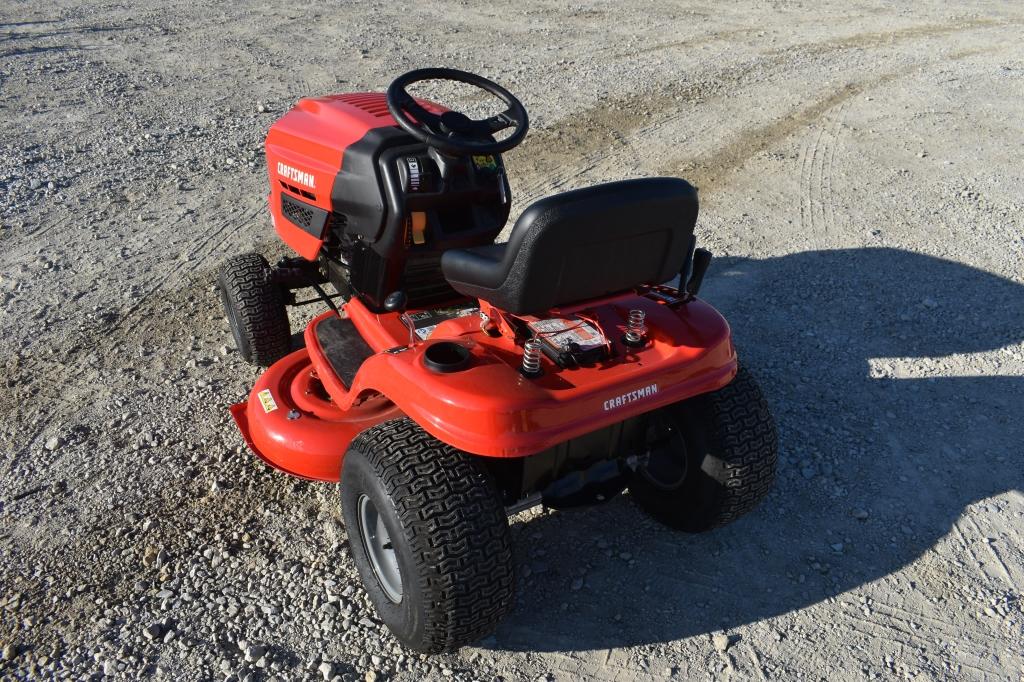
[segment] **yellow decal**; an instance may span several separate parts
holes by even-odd
[[[257,394],[263,408],[266,413],[270,413],[278,408],[270,390],[271,389],[264,389]]]
[[[477,169],[491,171],[493,172],[497,170],[497,162],[493,155],[474,155],[472,158],[473,162]]]

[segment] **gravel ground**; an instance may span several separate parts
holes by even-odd
[[[868,2],[709,4],[684,2],[616,3],[209,3],[143,0],[123,4],[7,0],[0,9],[0,325],[5,361],[0,381],[0,678],[412,680],[454,678],[634,681],[665,679],[1024,679],[1024,269],[1024,115],[1024,16],[1018,3]],[[763,383],[779,423],[782,458],[776,489],[759,509],[735,525],[700,537],[675,534],[646,519],[626,496],[587,512],[523,514],[514,520],[520,595],[514,612],[496,635],[455,654],[426,658],[404,653],[382,629],[358,586],[333,486],[296,481],[269,470],[243,449],[226,407],[244,396],[258,374],[233,350],[212,284],[219,261],[246,249],[282,254],[269,225],[262,140],[268,126],[300,96],[383,87],[407,68],[437,64],[483,72],[518,93],[532,114],[533,131],[507,158],[518,208],[552,191],[630,176],[672,173],[692,180],[701,190],[700,240],[717,254],[703,294],[730,318],[742,358]]]

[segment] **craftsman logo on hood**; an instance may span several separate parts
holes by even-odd
[[[609,399],[604,402],[604,410],[609,411],[623,406],[629,403],[655,395],[659,389],[656,383],[651,385],[637,389],[628,393]]]
[[[277,166],[277,172],[283,177],[303,185],[311,189],[315,189],[315,177],[310,173],[304,172],[278,161]]]

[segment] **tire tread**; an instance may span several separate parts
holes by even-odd
[[[435,439],[408,418],[381,423],[360,434],[351,445],[365,455],[388,491],[414,552],[420,586],[428,612],[423,640],[416,649],[435,653],[453,649],[490,634],[512,606],[514,585],[511,539],[504,510],[490,475],[473,457]]]
[[[753,376],[742,367],[733,381],[725,387],[707,396],[709,411],[714,423],[712,442],[713,452],[719,455],[720,467],[715,476],[723,486],[720,502],[707,520],[710,528],[724,526],[751,511],[770,491],[774,482],[777,462],[777,433],[775,424],[763,395]]]
[[[681,427],[690,431],[692,440],[688,446],[696,448],[687,454],[692,468],[681,488],[667,491],[650,486],[640,476],[631,485],[631,493],[638,504],[656,519],[674,528],[690,532],[703,532],[731,523],[753,509],[770,491],[774,481],[777,461],[777,431],[767,404],[753,376],[741,366],[732,382],[717,391],[697,396],[667,408],[679,415]]]
[[[271,268],[263,256],[256,253],[246,253],[231,258],[222,267],[218,280],[226,305],[233,305],[237,312],[238,329],[234,331],[241,336],[239,351],[247,361],[263,366],[268,366],[288,353],[291,348],[291,336],[289,323],[282,292],[270,279]]]

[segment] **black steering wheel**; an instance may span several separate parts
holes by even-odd
[[[450,68],[426,68],[411,71],[395,79],[388,88],[386,98],[388,109],[400,127],[415,138],[443,153],[451,155],[486,155],[504,152],[518,145],[526,135],[528,128],[527,112],[521,102],[507,90],[482,76]],[[494,116],[474,121],[461,112],[447,111],[439,115],[430,112],[413,98],[406,89],[409,85],[425,80],[447,80],[465,83],[481,89],[503,101],[509,108]],[[513,127],[513,133],[497,142],[492,134]]]

